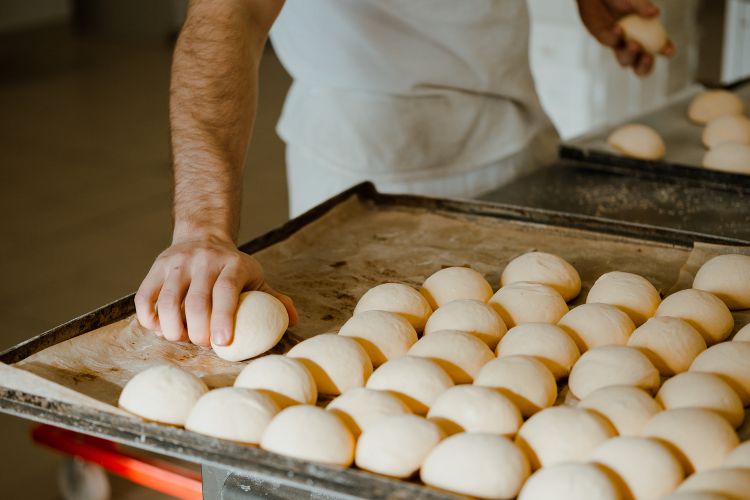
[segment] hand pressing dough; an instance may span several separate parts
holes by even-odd
[[[725,495],[729,498],[735,498],[739,499],[746,498],[750,495],[750,469],[738,467],[730,468],[724,467],[722,468],[702,471],[689,477],[679,486],[678,491],[694,491],[699,492],[708,491]]]
[[[711,293],[696,289],[686,289],[677,292],[665,298],[659,306],[656,312],[656,317],[666,316],[680,318],[691,324],[703,337],[705,342],[709,346],[726,339],[732,331],[734,324],[734,320],[730,311],[723,301]]]
[[[497,346],[498,357],[517,355],[524,355],[533,356],[546,365],[557,379],[567,376],[571,368],[581,355],[575,343],[559,326],[545,323],[524,323],[509,330]]]
[[[388,360],[405,354],[412,345],[417,342],[418,337],[415,329],[405,318],[395,313],[386,311],[371,310],[359,313],[348,320],[339,331],[339,335],[353,338],[364,348],[371,360],[374,368],[379,366]]]
[[[526,454],[530,461],[533,470],[564,462],[580,462],[587,461],[592,453],[600,444],[616,435],[615,429],[600,415],[584,409],[565,406],[556,406],[543,410],[529,418],[520,428],[515,441]]]
[[[491,307],[483,302],[472,300],[457,300],[448,303],[439,308],[429,317],[423,334],[427,335],[442,330],[457,330],[466,332],[476,337],[486,343],[490,349],[494,349],[499,341],[508,329],[499,314]]]
[[[637,437],[614,437],[601,445],[592,453],[591,462],[602,465],[615,474],[625,485],[634,500],[657,499],[669,494],[676,489],[684,477],[684,471],[679,461],[666,446],[652,439]]]
[[[265,450],[302,460],[346,467],[352,464],[354,456],[355,444],[355,439],[345,424],[334,414],[316,406],[306,405],[298,405],[286,408],[276,415],[263,434],[260,445]]]
[[[253,390],[235,387],[225,387],[209,391],[200,398],[191,411],[185,425],[187,430],[222,439],[248,444],[258,444],[265,429],[280,409],[271,398]]]
[[[459,385],[451,388],[442,393],[433,404],[428,412],[427,417],[441,426],[447,434],[455,434],[461,432],[475,432],[500,435],[513,438],[523,421],[520,411],[509,398],[490,388],[473,385]]]
[[[720,299],[732,310],[746,309],[750,307],[750,256],[738,254],[726,254],[712,258],[703,264],[696,274],[693,284],[693,288],[707,291],[714,294]]]
[[[365,350],[353,339],[335,334],[328,333],[316,335],[301,342],[290,349],[286,356],[300,360],[311,373],[315,381],[319,394],[338,395],[352,388],[364,386],[373,370],[371,362]]]
[[[516,496],[529,475],[529,464],[527,459],[518,447],[511,441],[506,438],[489,434],[475,433],[460,433],[447,438],[435,447],[424,462],[420,472],[420,478],[427,485],[460,494],[486,499],[512,499]]]
[[[648,319],[653,316],[661,301],[658,290],[647,280],[636,274],[626,272],[614,271],[602,275],[596,281],[590,290],[586,299],[586,303],[604,303],[616,306],[628,314],[637,327],[642,324]]]
[[[249,291],[241,294],[234,320],[235,324],[233,338],[231,344],[224,346],[217,345],[211,340],[211,345],[215,353],[221,358],[230,361],[241,361],[249,359],[267,351],[276,345],[281,339],[288,326],[288,314],[283,304],[278,299],[267,293],[259,291]]]
[[[558,326],[562,328],[575,342],[581,353],[585,353],[589,349],[606,345],[626,345],[631,334],[635,329],[635,325],[628,315],[613,305],[597,303],[581,304],[572,309],[558,322]]]
[[[365,388],[353,388],[332,400],[326,408],[341,418],[347,425],[355,437],[359,436],[361,432],[376,424],[385,418],[395,415],[411,414],[410,410],[406,404],[398,398],[388,392]]]
[[[449,267],[436,272],[425,280],[420,291],[434,310],[452,301],[468,299],[486,303],[493,294],[492,288],[485,278],[477,271],[467,267]]]
[[[660,440],[669,446],[681,462],[687,475],[695,472],[720,466],[727,456],[738,444],[739,440],[733,429],[725,419],[711,411],[697,408],[677,408],[662,412],[653,417],[646,427],[644,435]]]
[[[723,467],[742,467],[750,469],[750,441],[745,441],[738,446],[728,454],[722,466]]]
[[[553,288],[561,295],[566,302],[572,300],[579,294],[581,287],[580,277],[576,269],[570,264],[559,256],[543,252],[529,252],[511,260],[505,268],[501,276],[501,287],[520,282],[528,282],[544,284]]]
[[[639,388],[631,386],[608,386],[595,390],[578,403],[578,407],[593,411],[607,419],[621,436],[641,436],[647,424],[652,417],[663,410],[662,405],[646,392]]]
[[[714,119],[720,116],[730,114],[742,114],[744,110],[744,104],[740,98],[731,92],[723,90],[709,90],[695,96],[691,102],[688,109],[688,116],[691,121],[700,124],[705,124]]]
[[[742,342],[723,342],[715,345],[705,351],[698,356],[690,367],[690,371],[714,373],[730,385],[740,398],[744,406],[750,405],[750,357],[750,343]]]
[[[430,407],[441,393],[454,385],[450,376],[435,362],[425,358],[407,355],[390,360],[374,371],[367,383],[367,388],[388,391],[400,398],[414,413],[425,415]]]
[[[582,355],[571,371],[568,381],[569,390],[579,399],[583,399],[597,389],[614,385],[625,385],[638,387],[652,393],[658,388],[660,381],[659,372],[644,354],[632,347],[624,346],[603,346],[588,351]]]
[[[615,129],[610,135],[607,140],[608,144],[620,154],[630,157],[645,160],[659,160],[663,158],[665,154],[666,148],[662,138],[653,128],[640,124],[626,124]]]
[[[412,356],[416,356],[430,359],[440,365],[457,384],[470,384],[483,365],[494,358],[493,353],[485,343],[470,334],[455,330],[445,330],[432,333],[423,337],[409,349],[408,354]]]
[[[733,341],[737,341],[750,342],[750,323],[743,327],[736,333],[732,339]]]
[[[725,418],[735,428],[740,426],[745,416],[744,409],[741,401],[732,388],[718,376],[710,373],[698,372],[693,371],[680,374],[665,381],[658,392],[656,398],[666,409],[683,408],[701,408],[713,411]]]
[[[750,118],[738,114],[734,115],[730,114],[717,117],[710,121],[704,129],[702,137],[704,145],[710,149],[724,143],[750,144]]]
[[[534,473],[525,484],[517,500],[547,500],[551,499],[560,500],[621,500],[622,497],[616,485],[602,468],[593,464],[583,463],[562,463],[550,467],[546,467]]]
[[[396,283],[385,283],[368,290],[359,300],[354,311],[354,316],[364,311],[375,310],[388,311],[399,314],[409,321],[417,331],[422,331],[426,322],[432,311],[430,304],[417,290],[407,285]]]
[[[508,328],[524,323],[535,322],[549,323],[556,324],[568,311],[568,307],[561,295],[551,287],[537,283],[517,282],[502,288],[495,293],[488,303],[499,314]]]
[[[700,333],[687,322],[679,318],[663,316],[652,318],[635,330],[628,341],[628,345],[636,348],[646,355],[662,376],[670,376],[687,371],[695,358],[706,349],[706,344]]]
[[[665,27],[656,17],[648,18],[632,14],[620,19],[617,24],[620,25],[623,30],[626,40],[631,40],[637,43],[647,52],[654,55],[662,51],[666,45],[668,39]]]
[[[530,356],[515,355],[499,358],[491,361],[484,365],[474,381],[474,385],[488,387],[496,390],[513,402],[519,409],[523,417],[529,417],[542,409],[553,405],[557,397],[557,388],[555,379],[551,371],[540,361]]]
[[[438,425],[423,418],[415,415],[397,415],[386,417],[364,430],[357,443],[355,462],[358,467],[365,470],[397,478],[407,478],[414,474],[423,464],[427,456],[444,437],[443,433]]]
[[[704,168],[732,173],[750,175],[750,145],[730,142],[725,142],[707,151],[703,158],[702,164]]]
[[[191,373],[170,364],[164,364],[151,367],[137,374],[127,382],[120,395],[118,404],[122,409],[148,420],[160,423],[178,426],[184,425],[191,410],[201,396],[208,392],[208,388],[202,380]]]
[[[312,375],[302,362],[296,359],[281,355],[266,355],[250,362],[240,373],[235,381],[234,386],[256,390],[268,396],[282,408],[298,404],[314,404],[317,400],[317,387]]]

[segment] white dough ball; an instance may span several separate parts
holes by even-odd
[[[429,318],[424,330],[425,335],[443,330],[457,330],[466,332],[478,338],[487,344],[490,349],[494,349],[499,341],[508,329],[499,314],[491,307],[483,302],[472,300],[457,300],[448,303],[436,310]]]
[[[696,274],[693,284],[693,288],[704,290],[714,294],[723,301],[729,308],[733,310],[750,308],[750,256],[738,254],[726,254],[712,258],[703,264]]]
[[[703,158],[702,163],[703,167],[708,169],[740,174],[750,175],[750,144],[746,144],[730,142],[726,142],[718,145],[706,152]]]
[[[628,345],[636,348],[645,354],[662,375],[669,376],[687,371],[695,358],[706,349],[706,344],[700,333],[687,322],[679,318],[663,316],[652,318],[635,330],[628,341]]]
[[[550,370],[540,361],[530,356],[517,355],[498,358],[487,363],[480,371],[474,381],[474,385],[492,388],[505,396],[518,407],[524,417],[528,417],[541,410],[554,404],[557,397],[557,388],[554,376]]]
[[[659,372],[644,354],[634,348],[626,346],[604,346],[592,349],[582,355],[571,371],[568,381],[568,385],[571,392],[580,399],[584,399],[595,390],[604,387],[615,385],[625,385],[638,387],[652,393],[657,389],[660,383]]]
[[[659,306],[656,312],[657,317],[664,316],[680,318],[691,324],[703,337],[705,342],[709,346],[726,339],[732,331],[734,324],[734,320],[730,311],[723,301],[711,293],[696,289],[686,289],[677,292],[665,298]]]
[[[493,294],[492,288],[485,278],[477,271],[467,267],[449,267],[437,271],[425,280],[420,291],[427,300],[432,308],[436,309],[452,301],[468,299],[486,303]]]
[[[530,473],[528,460],[517,446],[506,438],[490,434],[474,433],[461,433],[448,437],[436,446],[426,459],[421,469],[420,478],[425,484],[460,494],[486,499],[513,499],[517,494]]]
[[[596,281],[590,290],[586,299],[586,303],[604,303],[616,306],[628,314],[637,327],[649,318],[653,316],[661,301],[658,290],[647,280],[636,274],[626,272],[614,271],[602,275]]]
[[[739,329],[732,339],[733,341],[737,341],[750,342],[750,323]]]
[[[371,426],[376,424],[383,419],[395,415],[411,414],[411,412],[407,405],[397,397],[388,392],[360,387],[351,389],[334,399],[327,405],[326,409],[333,412],[345,422],[355,437]]]
[[[357,314],[348,320],[341,328],[338,333],[343,336],[350,337],[357,341],[364,348],[371,360],[374,368],[379,366],[389,359],[406,354],[408,350],[418,339],[416,331],[412,325],[403,317],[393,312],[373,310],[369,310]]]
[[[605,345],[626,345],[631,333],[635,330],[635,325],[628,315],[617,307],[609,304],[591,303],[580,305],[572,309],[558,322],[558,326],[562,328],[575,342],[581,353],[593,348]]]
[[[422,417],[414,415],[393,415],[382,419],[364,430],[357,443],[355,462],[359,468],[373,472],[397,478],[407,478],[416,472],[422,465],[428,455],[443,438],[444,434],[438,425]]]
[[[280,341],[288,326],[288,314],[284,305],[278,299],[267,293],[259,291],[251,291],[241,293],[234,319],[234,332],[231,344],[224,346],[217,345],[211,340],[211,345],[215,353],[221,358],[230,361],[240,361],[249,359],[265,352],[272,348]]]
[[[667,409],[690,407],[695,408],[701,408],[713,411],[725,418],[735,429],[741,425],[745,416],[743,405],[739,397],[729,385],[717,375],[703,372],[692,371],[690,372],[682,373],[665,381],[656,396],[657,400]]]
[[[564,259],[556,255],[543,252],[529,252],[511,260],[505,268],[501,276],[501,287],[520,282],[530,282],[543,284],[551,287],[557,291],[566,302],[572,300],[579,294],[581,287],[580,277],[576,269]]]
[[[271,397],[281,408],[297,404],[314,404],[317,400],[317,387],[312,375],[302,362],[296,359],[281,355],[266,355],[250,362],[240,373],[235,381],[234,386],[256,390]]]
[[[639,388],[631,386],[622,386],[615,385],[600,388],[592,392],[578,403],[578,407],[594,411],[608,420],[621,436],[640,436],[651,418],[658,413],[663,410],[662,405],[646,392]]]
[[[524,323],[535,322],[549,323],[556,324],[568,311],[568,307],[561,295],[551,287],[537,283],[517,282],[502,288],[493,295],[489,303],[501,317],[508,328]]]
[[[687,474],[720,466],[727,456],[739,443],[737,435],[725,419],[711,411],[697,408],[678,408],[665,411],[655,415],[647,425],[645,431],[646,436],[658,439],[668,445],[681,462]]]
[[[271,398],[253,390],[235,387],[224,387],[207,392],[200,398],[191,411],[185,425],[186,430],[227,440],[248,444],[258,444],[264,431],[273,418],[280,410],[278,406]]]
[[[691,102],[688,109],[688,116],[691,121],[700,124],[705,124],[717,117],[727,114],[742,114],[744,109],[744,103],[737,95],[725,90],[709,90],[695,96]]]
[[[471,383],[481,367],[494,358],[493,353],[486,344],[474,336],[465,332],[454,330],[445,330],[432,333],[423,337],[409,349],[408,354],[412,356],[424,357],[432,360],[442,367],[457,384]]]
[[[615,437],[600,445],[592,454],[591,461],[601,465],[613,472],[626,486],[630,495],[635,500],[658,499],[674,491],[684,478],[684,471],[679,461],[666,446],[652,439],[637,437]]]
[[[702,137],[704,145],[710,149],[724,143],[728,143],[750,144],[750,119],[743,115],[736,114],[734,115],[730,114],[717,117],[710,121],[704,129]]]
[[[724,342],[712,346],[698,356],[690,367],[690,371],[714,373],[719,376],[732,387],[740,398],[744,406],[750,405],[750,358],[750,343],[742,342]]]
[[[720,468],[702,471],[695,474],[687,478],[679,487],[677,491],[696,491],[700,492],[707,491],[724,495],[730,498],[734,498],[741,499],[750,497],[750,469],[738,467],[732,468]]]
[[[154,366],[140,372],[128,381],[120,394],[118,404],[124,410],[148,420],[160,423],[178,426],[184,425],[191,410],[201,396],[208,392],[208,388],[202,380],[191,373],[171,364],[163,364]]]
[[[736,500],[727,498],[725,495],[717,493],[704,491],[676,491],[660,500]]]
[[[329,333],[316,335],[301,342],[290,349],[287,356],[300,360],[311,373],[315,381],[319,394],[338,395],[352,388],[364,386],[373,369],[371,362],[364,349],[353,339],[335,334]]]
[[[742,467],[750,469],[750,441],[745,441],[738,446],[728,454],[722,466],[723,467]]]
[[[645,160],[659,160],[663,158],[665,154],[666,148],[662,138],[653,128],[640,124],[626,124],[615,129],[610,135],[607,140],[608,144],[620,154],[630,157]]]
[[[517,500],[583,500],[621,500],[622,496],[616,485],[604,470],[597,465],[586,463],[561,463],[549,467],[545,467],[535,472],[525,484]]]
[[[626,40],[631,40],[636,42],[647,52],[653,55],[657,54],[666,46],[668,39],[665,27],[657,17],[648,18],[639,16],[635,14],[630,14],[620,19],[617,24],[620,25],[623,30]]]
[[[533,356],[546,365],[557,379],[567,376],[571,368],[578,359],[580,354],[575,342],[558,326],[546,323],[525,323],[510,329],[497,346],[498,357],[517,355],[524,355]]]
[[[600,415],[584,409],[565,406],[556,406],[542,410],[531,417],[521,426],[516,437],[516,442],[529,458],[533,470],[564,462],[586,462],[595,448],[608,439],[616,435],[615,429]]]
[[[415,413],[424,415],[440,394],[454,385],[450,375],[432,360],[420,357],[407,355],[390,360],[374,371],[367,383],[367,388],[388,391],[400,398]]]
[[[439,424],[448,434],[455,434],[461,432],[475,432],[502,435],[508,437],[513,437],[523,421],[520,411],[509,398],[490,388],[473,385],[459,385],[451,388],[442,393],[433,404],[426,417]]]
[[[359,299],[354,311],[354,315],[371,310],[389,311],[400,315],[407,319],[417,331],[421,331],[432,312],[432,308],[423,295],[413,288],[407,285],[398,283],[385,283],[370,289]]]

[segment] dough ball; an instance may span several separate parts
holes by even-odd
[[[411,414],[411,412],[407,405],[397,397],[388,392],[365,388],[353,388],[332,400],[325,409],[334,413],[342,419],[350,429],[355,437],[368,428],[376,424],[383,419],[395,415]]]
[[[529,252],[511,260],[505,268],[501,276],[501,287],[520,282],[530,282],[543,284],[551,287],[557,291],[566,302],[572,300],[579,294],[581,287],[580,277],[576,269],[564,259],[556,255],[543,252]]]
[[[733,341],[737,341],[750,342],[750,323],[743,327],[736,333],[732,339]]]
[[[741,499],[750,497],[750,469],[737,467],[732,468],[721,468],[710,470],[701,471],[687,478],[679,487],[677,491],[691,491],[702,492],[706,491],[725,495],[730,498],[734,498]]]
[[[728,114],[742,114],[744,110],[744,104],[740,98],[731,92],[723,90],[709,90],[695,96],[691,102],[688,109],[688,116],[691,121],[700,124],[705,124],[717,117]]]
[[[738,446],[733,450],[727,456],[722,466],[725,467],[742,467],[750,469],[750,441],[745,441]]]
[[[621,436],[638,436],[642,435],[646,425],[653,416],[663,410],[662,405],[642,389],[631,386],[620,386],[615,385],[600,388],[592,392],[578,403],[578,407],[594,411],[608,420]]]
[[[628,315],[613,305],[597,303],[581,304],[572,309],[557,323],[575,342],[581,353],[585,352],[589,349],[606,345],[626,345],[631,333],[635,330],[635,325]]]
[[[300,360],[311,373],[315,381],[319,394],[338,395],[352,388],[364,386],[373,369],[371,362],[364,349],[353,339],[335,334],[328,333],[316,335],[301,342],[290,349],[287,355]]]
[[[314,404],[317,400],[317,386],[312,375],[302,362],[296,359],[281,355],[266,355],[250,362],[240,373],[235,381],[234,386],[256,390],[270,397],[282,408],[298,404]]]
[[[388,360],[405,354],[412,345],[417,342],[417,333],[413,326],[403,317],[393,312],[373,310],[368,310],[355,315],[344,324],[339,331],[339,335],[353,338],[364,348],[371,360],[374,367],[379,366]]]
[[[659,372],[644,354],[632,347],[624,346],[602,346],[590,350],[583,354],[571,371],[568,381],[569,390],[579,399],[583,399],[597,389],[614,385],[625,385],[638,387],[652,393],[659,387],[660,381]]]
[[[738,143],[727,142],[719,145],[706,152],[703,159],[702,164],[704,168],[732,173],[750,175],[750,145]]]
[[[461,331],[453,330],[445,330],[432,333],[423,337],[409,349],[408,354],[412,356],[416,356],[430,359],[435,362],[448,373],[455,383],[463,384],[471,383],[481,367],[494,358],[493,353],[485,343],[472,335]]]
[[[693,284],[693,288],[707,291],[714,294],[726,304],[731,310],[745,309],[750,308],[750,256],[737,254],[726,254],[712,258],[703,264],[696,274]]]
[[[355,444],[355,439],[345,424],[334,414],[316,406],[306,405],[298,405],[286,408],[276,415],[263,434],[260,445],[265,450],[298,459],[346,467],[352,464],[354,456]]]
[[[691,324],[703,337],[705,342],[709,346],[726,339],[733,329],[734,321],[731,313],[724,302],[711,293],[696,289],[685,289],[677,292],[665,298],[659,306],[656,312],[656,317],[665,316],[680,318]]]
[[[657,399],[666,409],[683,408],[701,408],[713,411],[725,418],[735,429],[741,425],[745,416],[742,402],[732,388],[716,374],[692,371],[680,374],[665,381],[657,394]]]
[[[210,391],[202,396],[194,406],[187,419],[185,426],[187,430],[222,439],[248,444],[258,444],[264,431],[273,418],[279,411],[279,407],[271,398],[251,389],[232,387],[225,387]]]
[[[556,324],[568,311],[568,307],[561,295],[552,288],[543,284],[524,282],[517,282],[502,288],[494,294],[489,303],[501,317],[508,328],[524,323],[535,322],[549,323]]]
[[[438,396],[454,385],[450,375],[432,360],[420,357],[407,355],[390,360],[374,371],[367,383],[367,388],[389,391],[401,399],[414,413],[425,415]]]
[[[611,133],[607,140],[608,144],[619,153],[625,156],[645,160],[659,160],[664,157],[666,149],[662,138],[653,128],[640,124],[627,124],[619,127]]]
[[[595,448],[608,439],[616,435],[614,428],[602,417],[595,413],[584,409],[565,406],[555,406],[543,410],[532,416],[521,426],[516,438],[516,442],[529,458],[533,470],[564,462],[586,462]]]
[[[615,437],[600,445],[592,454],[591,461],[601,465],[613,472],[626,486],[633,499],[654,499],[661,498],[675,490],[684,477],[684,472],[679,461],[666,446],[652,439],[639,437]]]
[[[214,351],[220,358],[230,361],[240,361],[249,359],[265,352],[272,348],[280,341],[288,326],[288,314],[283,304],[278,299],[267,293],[259,291],[250,291],[241,293],[235,317],[235,323],[233,339],[231,344],[224,346],[217,345],[211,340],[211,345]]]
[[[498,357],[517,355],[524,355],[533,356],[545,364],[557,379],[567,376],[580,354],[575,342],[558,326],[546,323],[524,323],[509,330],[497,346]]]
[[[659,293],[653,285],[643,277],[632,273],[615,271],[604,274],[598,278],[590,290],[586,299],[586,303],[604,303],[616,306],[628,314],[636,326],[643,324],[646,320],[654,315],[661,301]]]
[[[469,496],[488,499],[512,499],[516,496],[529,475],[529,464],[527,459],[518,447],[509,439],[494,435],[479,433],[460,433],[447,438],[437,445],[428,456],[421,469],[420,478],[426,484],[434,487]]]
[[[719,376],[732,387],[740,398],[744,406],[750,405],[750,357],[750,343],[742,342],[723,342],[715,345],[705,351],[698,356],[690,367],[690,371],[714,373]]]
[[[663,316],[652,318],[635,330],[629,340],[628,345],[636,348],[645,354],[662,375],[669,376],[687,371],[695,358],[706,349],[706,344],[700,333],[687,322],[681,319]]]
[[[515,355],[503,357],[493,360],[484,365],[474,380],[474,385],[489,387],[496,390],[514,403],[519,409],[524,417],[529,417],[542,409],[553,405],[557,397],[557,387],[555,379],[551,371],[540,361],[530,356]]]
[[[371,310],[389,311],[399,314],[409,321],[417,331],[421,331],[432,312],[432,308],[423,295],[408,285],[396,283],[385,283],[368,290],[359,300],[354,311],[354,315]]]
[[[442,306],[433,313],[428,320],[424,330],[425,336],[440,330],[457,330],[467,332],[485,342],[490,349],[494,349],[507,330],[506,326],[499,314],[491,307],[483,302],[472,300],[456,300]]]
[[[735,114],[718,116],[710,121],[704,129],[702,137],[703,142],[709,149],[724,143],[729,143],[750,144],[750,119],[743,115]]]
[[[151,367],[137,374],[127,382],[120,395],[118,404],[122,409],[148,420],[160,423],[178,426],[184,425],[191,410],[201,396],[208,392],[208,388],[201,379],[189,372],[170,364],[163,364]]]
[[[522,423],[522,417],[520,411],[509,398],[490,388],[473,385],[459,385],[451,388],[442,393],[433,404],[428,412],[427,417],[437,423],[449,434],[455,434],[461,432],[475,432],[502,435],[508,437],[513,437]]]
[[[645,431],[646,436],[655,438],[667,444],[681,462],[687,474],[720,466],[730,452],[740,443],[733,429],[725,419],[711,411],[697,408],[678,408],[668,410],[655,415],[647,425]]]
[[[355,458],[355,463],[359,468],[373,472],[397,478],[408,478],[421,467],[427,456],[443,438],[443,433],[438,425],[423,418],[415,415],[392,415],[384,418],[366,428],[358,440]]]
[[[485,278],[477,271],[467,267],[449,267],[437,271],[425,280],[420,291],[427,300],[432,308],[436,309],[452,301],[466,299],[475,300],[486,303],[493,294],[492,288]]]
[[[636,42],[647,52],[654,55],[662,51],[667,43],[668,37],[664,26],[657,17],[647,18],[632,14],[619,19],[618,24],[623,30],[626,40]]]
[[[583,499],[592,500],[618,500],[622,498],[616,485],[600,467],[593,464],[581,463],[562,463],[539,470],[532,475],[521,490],[518,500],[579,500]]]
[[[662,499],[663,500],[731,500],[722,494],[704,491],[677,491]]]

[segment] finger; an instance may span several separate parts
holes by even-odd
[[[233,336],[234,326],[234,318],[237,307],[239,296],[243,286],[241,272],[237,267],[231,266],[226,266],[222,270],[213,286],[212,295],[212,306],[210,324],[211,340],[218,345],[226,345],[231,344]]]
[[[663,48],[661,49],[660,54],[661,54],[667,57],[671,57],[673,56],[675,52],[675,48],[671,40],[668,40]]]
[[[602,44],[608,47],[615,48],[623,44],[623,37],[624,35],[620,26],[614,25],[613,27],[608,29],[604,29],[598,32],[597,36],[597,40]]]
[[[650,18],[659,15],[660,11],[658,7],[648,0],[630,0],[631,7],[630,11],[635,14],[640,16]]]
[[[651,71],[654,62],[654,58],[649,53],[641,53],[635,63],[634,68],[635,75],[642,76],[648,75]]]
[[[265,284],[260,288],[260,290],[270,294],[279,300],[284,306],[286,308],[289,319],[289,326],[292,327],[296,325],[299,320],[299,316],[295,306],[292,298],[282,293],[277,291],[269,286]]]
[[[170,271],[159,294],[157,302],[159,319],[162,333],[167,340],[174,341],[182,341],[187,340],[187,333],[183,319],[182,306],[185,295],[189,285],[189,278],[185,270],[179,266]]]
[[[197,345],[204,346],[210,346],[210,325],[212,294],[212,290],[219,272],[206,268],[193,270],[190,285],[185,300],[185,312],[188,336],[191,342]]]
[[[137,318],[140,324],[145,328],[160,334],[160,328],[159,321],[156,309],[156,302],[162,286],[163,277],[160,271],[153,267],[144,279],[135,295],[134,300]]]
[[[618,51],[617,56],[619,63],[625,67],[632,66],[636,59],[640,51],[640,47],[637,43],[632,41],[628,41],[623,48]]]

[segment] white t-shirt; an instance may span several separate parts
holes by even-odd
[[[299,147],[337,169],[374,175],[381,179],[415,179],[438,175],[453,175],[481,167],[518,153],[541,133],[549,133],[552,127],[539,102],[528,62],[529,20],[525,0],[287,0],[270,33],[277,55],[294,79],[277,130],[288,145]]]

